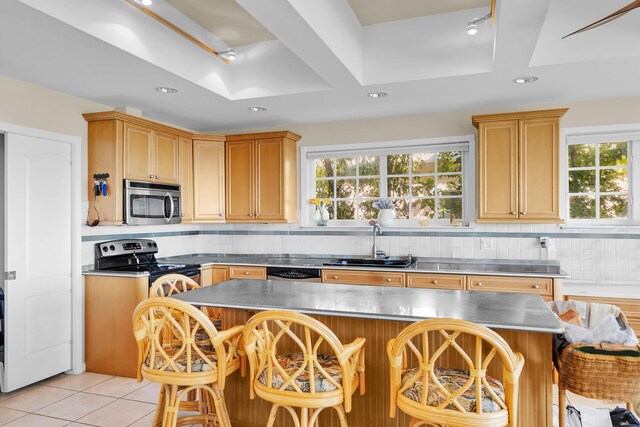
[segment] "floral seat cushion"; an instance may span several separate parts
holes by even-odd
[[[289,376],[293,376],[305,363],[303,352],[277,355],[276,358],[278,363],[288,376],[283,375],[274,365],[273,374],[272,387],[278,389],[287,381]],[[328,355],[318,354],[317,359],[318,363],[331,378],[337,383],[342,385],[342,374],[340,365],[337,359],[334,355]],[[316,392],[330,392],[338,388],[330,381],[314,365],[314,382]],[[310,392],[310,388],[308,367],[305,367],[302,373],[295,378],[295,383],[300,390],[306,393]],[[268,386],[268,370],[265,368],[258,378],[259,382]],[[291,384],[284,389],[287,391],[297,391]]]
[[[169,344],[163,345],[162,349],[168,357],[166,357],[156,349],[153,365],[151,362],[151,356],[148,357],[145,363],[148,367],[169,372],[187,372],[187,347],[183,348],[181,344]],[[210,371],[216,368],[217,359],[215,349],[210,345],[198,345],[198,347],[205,357],[204,359],[192,346],[191,351],[191,372],[203,372]],[[163,368],[169,359],[173,359],[178,354],[174,362]]]
[[[464,387],[469,379],[469,372],[464,370],[449,368],[434,368],[435,376],[448,392],[452,394]],[[422,400],[423,386],[423,377],[418,368],[414,368],[407,371],[403,376],[401,382],[403,386],[406,383],[416,375],[420,376],[408,389],[403,392],[403,395],[412,400],[418,402]],[[462,395],[457,398],[458,403],[468,412],[476,412],[476,387],[474,381],[471,385]],[[427,405],[432,406],[437,406],[446,400],[446,396],[429,377],[428,388]],[[483,384],[482,389],[482,413],[496,412],[502,409]],[[503,401],[505,400],[504,388],[501,382],[491,377],[486,377],[487,382],[496,395]],[[453,404],[449,404],[446,409],[458,410]]]

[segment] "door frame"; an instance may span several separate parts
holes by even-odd
[[[72,323],[71,327],[72,347],[71,351],[72,357],[70,374],[80,374],[86,370],[84,360],[84,299],[82,281],[81,236],[81,220],[82,216],[81,209],[81,157],[82,137],[58,133],[16,125],[0,121],[0,133],[7,135],[13,134],[42,139],[69,144],[71,149],[71,201],[72,205],[71,226],[72,292],[72,311],[71,315]],[[1,225],[6,228],[6,204],[5,208],[5,223]]]

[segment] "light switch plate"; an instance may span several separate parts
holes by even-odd
[[[480,248],[483,250],[490,250],[495,249],[495,240],[492,238],[481,238],[480,241]]]

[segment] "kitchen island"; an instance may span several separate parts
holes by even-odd
[[[232,280],[213,286],[209,286],[174,297],[198,306],[225,307],[223,321],[225,328],[245,323],[257,310],[288,309],[311,315],[327,325],[344,344],[358,337],[366,337],[366,395],[355,398],[353,409],[348,418],[350,427],[392,427],[408,425],[408,418],[401,414],[395,419],[389,418],[389,367],[386,351],[386,343],[412,322],[432,318],[457,318],[485,325],[500,334],[514,350],[523,354],[526,361],[520,384],[520,427],[552,427],[552,362],[551,336],[562,331],[560,323],[538,295],[400,288],[256,280]],[[225,392],[229,411],[234,427],[250,427],[264,425],[268,416],[269,404],[259,399],[249,400],[248,379],[236,375],[229,378]],[[443,359],[449,367],[464,367],[458,355],[452,353]],[[321,417],[320,426],[337,427],[337,419],[328,412]],[[500,364],[495,364],[488,374],[501,379]],[[287,427],[293,424],[285,417],[280,418],[278,425]]]

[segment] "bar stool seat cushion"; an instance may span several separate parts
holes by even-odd
[[[293,376],[301,367],[307,363],[302,352],[276,355],[276,360],[288,376]],[[318,363],[331,378],[339,384],[342,384],[342,376],[341,367],[335,355],[329,355],[317,354],[317,359]],[[314,365],[314,383],[316,392],[330,392],[338,388],[330,381]],[[307,393],[310,391],[309,377],[308,367],[305,366],[303,371],[295,378],[294,382],[301,391]],[[274,368],[273,373],[272,388],[280,388],[287,381],[288,377],[283,376],[281,372]],[[258,376],[258,381],[264,385],[268,385],[268,374],[266,369]],[[290,384],[284,389],[287,391],[296,391]]]
[[[469,371],[451,368],[434,368],[435,376],[443,387],[452,394],[464,387],[469,379]],[[422,373],[418,374],[420,368],[414,368],[407,371],[402,377],[401,382],[402,386],[416,375],[421,375],[408,389],[403,392],[403,395],[412,400],[418,402],[422,400],[423,386],[423,382]],[[462,395],[457,398],[458,403],[468,412],[476,412],[476,387],[474,381],[471,385]],[[437,406],[446,400],[446,396],[433,381],[429,376],[428,387],[427,405],[432,406]],[[482,387],[482,413],[498,412],[502,409],[489,393],[484,384]],[[494,392],[501,400],[505,400],[504,388],[501,382],[491,377],[487,376],[486,381]],[[446,409],[458,410],[453,404],[449,404]]]
[[[152,368],[169,372],[187,372],[187,349],[180,344],[164,344],[162,350],[171,358],[177,355],[174,362],[163,368],[167,361],[159,352],[156,355],[156,359],[152,365],[149,357],[145,362],[146,366]],[[191,372],[204,372],[214,370],[218,359],[214,348],[210,345],[198,345],[198,347],[203,354],[209,361],[213,362],[211,366],[192,346],[191,351]]]

